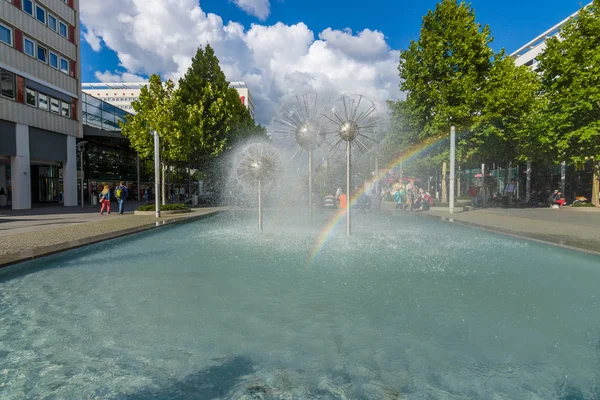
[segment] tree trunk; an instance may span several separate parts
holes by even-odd
[[[592,197],[591,201],[596,207],[600,207],[600,193],[599,195],[600,189],[600,164],[594,162],[593,171]]]
[[[446,177],[447,167],[447,163],[443,161],[442,168],[442,202],[448,202],[447,193]]]
[[[162,205],[166,205],[166,173],[167,167],[165,163],[163,163],[162,166],[162,174],[161,187],[162,201]]]

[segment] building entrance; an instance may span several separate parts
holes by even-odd
[[[59,170],[58,165],[31,165],[31,182],[32,188],[31,192],[33,204],[52,203],[59,203],[60,199]]]

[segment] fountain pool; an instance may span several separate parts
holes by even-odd
[[[600,258],[406,214],[356,214],[354,235],[349,237],[342,230],[333,233],[313,262],[310,258],[319,229],[332,215],[316,214],[314,226],[307,226],[305,216],[267,215],[264,234],[255,233],[255,215],[231,213],[191,223],[168,227],[60,254],[0,271],[0,396],[3,400],[38,399],[562,399],[600,399]]]

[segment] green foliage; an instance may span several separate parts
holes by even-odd
[[[188,110],[181,102],[174,88],[174,83],[170,80],[163,84],[159,75],[152,75],[148,85],[142,88],[139,100],[134,101],[132,105],[137,114],[126,117],[126,122],[121,124],[122,134],[128,138],[133,148],[144,158],[153,157],[153,137],[150,131],[154,130],[159,133],[162,160],[166,165],[170,162],[185,160],[189,155],[189,141],[182,129],[186,120],[199,110]]]
[[[183,204],[165,204],[160,207],[161,211],[170,211],[189,210],[189,207]],[[137,210],[140,211],[155,211],[155,204],[149,204],[147,205],[143,205],[139,206]]]
[[[576,203],[571,206],[576,208],[583,207],[595,208],[596,206],[594,204],[590,203]]]
[[[449,134],[450,126],[455,125],[459,131],[469,128],[480,107],[482,88],[487,74],[491,67],[492,51],[488,45],[492,41],[489,28],[476,22],[474,10],[462,0],[459,4],[456,0],[441,0],[434,11],[430,11],[424,16],[419,41],[412,41],[408,49],[401,52],[399,68],[401,81],[400,87],[407,95],[407,106],[416,125],[418,135],[422,138]]]
[[[546,50],[538,57],[543,86],[547,102],[546,117],[551,123],[552,140],[555,144],[554,153],[556,162],[566,160],[575,163],[580,163],[590,159],[600,159],[600,0],[594,0],[591,7],[583,9],[576,18],[572,18],[561,30],[559,36],[548,39]]]
[[[471,135],[460,143],[465,149],[467,157],[478,156],[480,160],[513,161],[522,153],[521,141],[532,128],[533,120],[526,118],[535,109],[539,91],[539,81],[536,73],[525,66],[516,67],[512,58],[506,57],[502,51],[497,55],[484,83],[481,99],[481,112],[475,117]]]

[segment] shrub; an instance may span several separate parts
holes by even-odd
[[[183,204],[167,204],[165,205],[161,205],[161,211],[166,211],[183,210],[187,210],[190,208],[189,207]],[[155,204],[149,204],[147,205],[143,205],[138,207],[138,211],[154,211],[155,209]]]
[[[576,203],[571,206],[573,207],[595,207],[595,205],[591,203]]]

